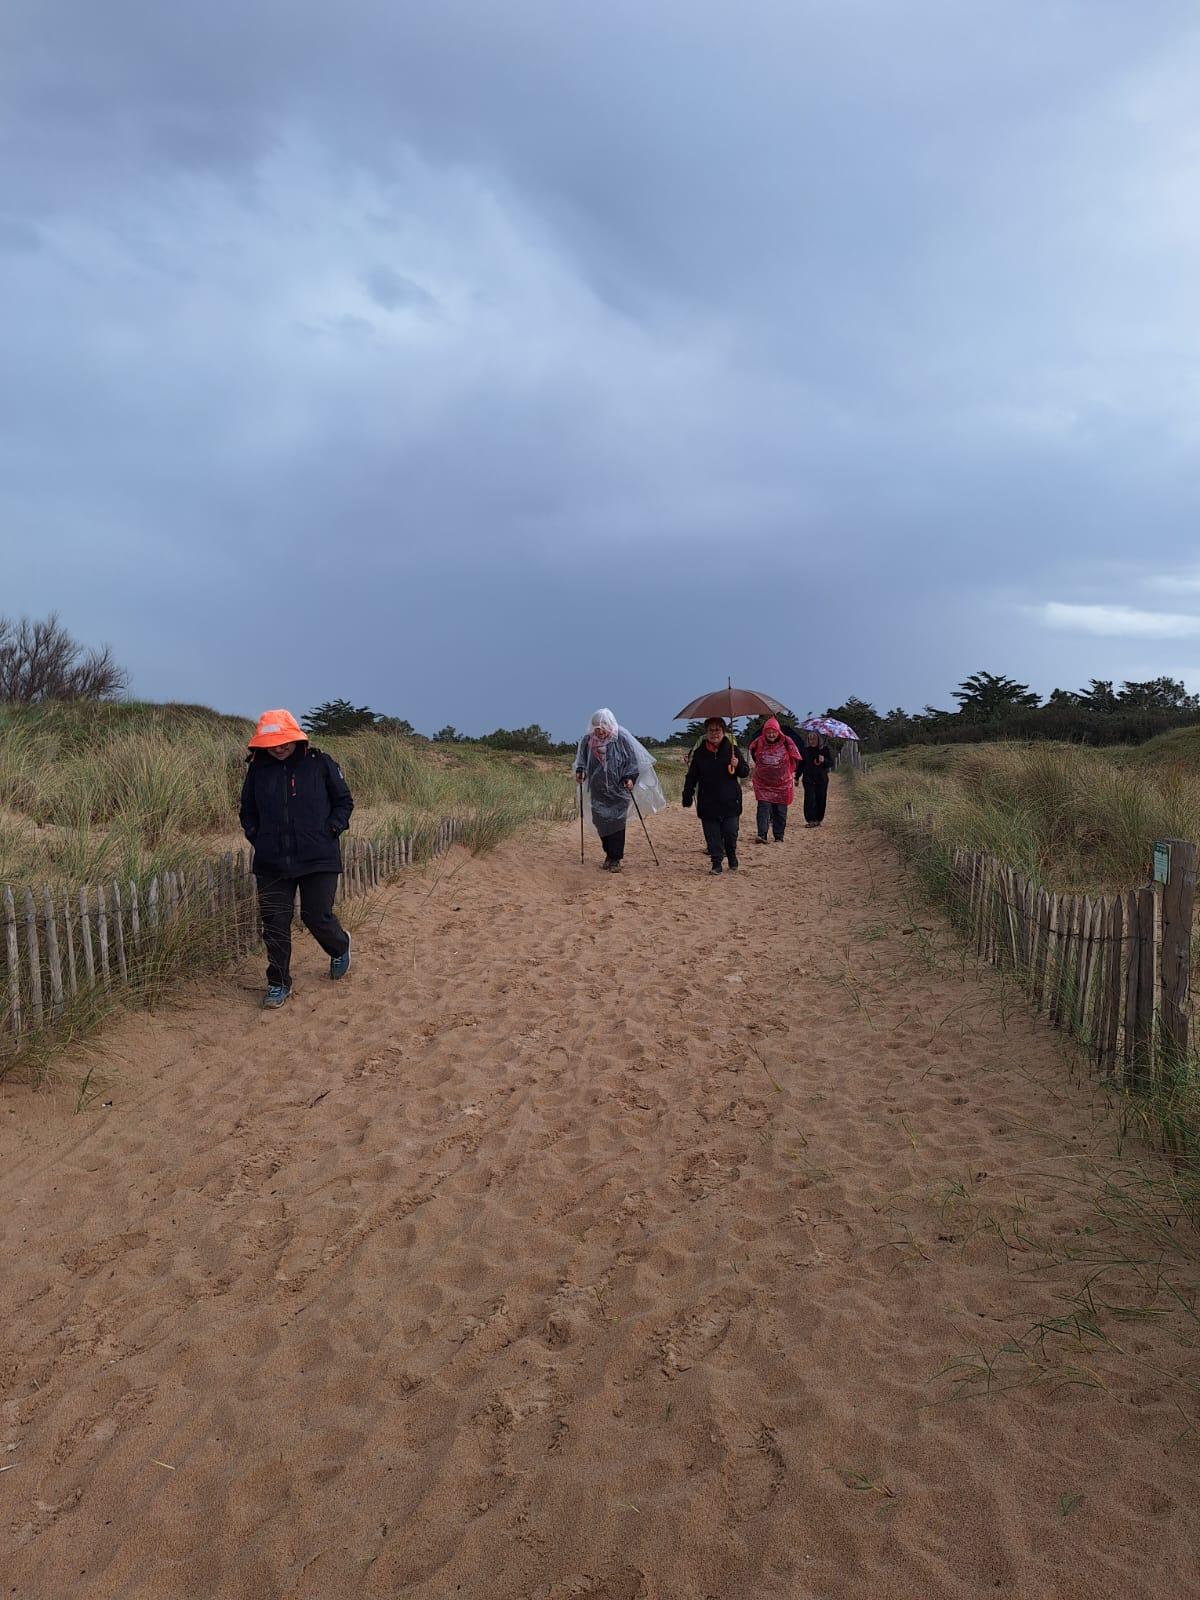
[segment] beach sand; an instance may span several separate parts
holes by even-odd
[[[1127,1139],[1052,1034],[974,965],[908,887],[887,845],[850,825],[837,784],[827,826],[761,849],[744,832],[742,873],[710,878],[695,816],[675,809],[652,821],[662,869],[632,829],[622,876],[580,866],[571,826],[539,826],[478,861],[459,851],[385,891],[357,928],[351,976],[331,986],[319,950],[298,936],[294,1001],[265,1015],[257,962],[153,1015],[123,1019],[87,1050],[88,1102],[0,1085],[0,1484],[0,1594],[27,1600],[317,1600],[406,1596],[429,1600],[726,1600],[1182,1597],[1200,1589],[1198,1364],[1167,1290],[1112,1258],[1162,1256],[1162,1240],[1098,1209],[1121,1174],[1167,1170]],[[1195,1294],[1195,1239],[1180,1228],[1166,1254],[1168,1280]],[[1105,1301],[1162,1313],[1116,1319]]]

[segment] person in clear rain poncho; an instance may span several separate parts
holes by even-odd
[[[604,870],[621,871],[631,796],[635,797],[643,817],[666,807],[666,800],[657,777],[654,760],[636,738],[620,725],[611,711],[604,707],[591,715],[589,732],[578,743],[574,774],[581,787],[581,801],[589,802],[592,822],[604,848]]]

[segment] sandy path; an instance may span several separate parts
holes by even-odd
[[[579,868],[570,827],[543,828],[477,863],[462,855],[389,891],[357,936],[352,978],[332,988],[311,945],[301,945],[296,1000],[280,1015],[261,1014],[254,970],[157,1018],[130,1019],[107,1036],[110,1086],[85,1114],[6,1086],[1,1103],[0,1509],[14,1554],[0,1565],[0,1593],[28,1599],[155,1597],[695,1600],[742,1597],[1128,1597],[1195,1593],[1199,1495],[1196,1398],[1178,1378],[1190,1360],[1167,1317],[1139,1319],[1116,1354],[1075,1331],[1045,1346],[1045,1373],[1019,1355],[1000,1362],[997,1378],[1084,1376],[966,1398],[936,1372],[978,1342],[990,1351],[1065,1303],[1085,1274],[1068,1256],[1096,1221],[1080,1148],[1108,1152],[1087,1086],[1073,1087],[1051,1036],[1009,1013],[908,899],[884,845],[849,828],[838,793],[828,827],[764,849],[745,843],[743,873],[710,880],[693,817],[675,810],[656,820],[661,873],[635,837],[621,878]]]

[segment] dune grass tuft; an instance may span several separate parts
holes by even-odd
[[[1170,837],[1200,840],[1200,776],[1177,764],[1137,758],[1140,753],[1041,743],[1027,746],[1001,744],[924,752],[915,748],[894,759],[878,759],[856,791],[867,815],[890,832],[900,831],[909,802],[919,818],[931,818],[935,837],[946,844],[989,852],[1057,892],[1119,891],[1144,880],[1154,839]]]

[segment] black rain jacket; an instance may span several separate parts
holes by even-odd
[[[694,795],[698,794],[696,809],[700,820],[715,820],[741,814],[743,795],[740,781],[749,775],[749,767],[743,752],[735,744],[736,766],[735,773],[731,775],[728,770],[730,758],[728,739],[723,739],[715,753],[710,750],[706,741],[702,741],[693,752],[684,784],[682,803],[684,807],[690,806]]]
[[[809,786],[826,784],[835,764],[833,754],[827,746],[810,747],[806,745],[801,745],[798,772],[802,782]]]
[[[253,871],[258,875],[297,878],[317,873],[342,872],[339,837],[347,828],[354,803],[340,767],[329,755],[304,743],[282,762],[264,752],[252,751],[241,795],[240,816],[243,831],[254,849]]]

